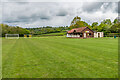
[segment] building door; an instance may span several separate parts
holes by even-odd
[[[91,33],[86,33],[86,37],[88,38],[93,37]]]
[[[83,37],[83,35],[84,34],[80,33],[80,37]]]
[[[98,37],[100,37],[100,33],[98,33]]]
[[[86,37],[88,38],[89,37],[89,33],[86,33]]]

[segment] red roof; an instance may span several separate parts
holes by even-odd
[[[81,32],[85,29],[89,27],[79,27],[81,28],[76,28],[69,31],[67,32],[69,33],[73,33],[74,31],[77,32]]]

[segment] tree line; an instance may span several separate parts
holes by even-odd
[[[25,34],[30,34],[30,31],[24,28],[22,28],[18,26],[10,26],[6,24],[0,24],[0,26],[2,30],[0,31],[2,31],[2,35],[0,35],[4,37],[6,33],[7,34],[20,34],[18,35],[23,36]]]
[[[25,28],[31,32],[31,34],[38,35],[44,34],[55,33],[65,32],[70,28],[67,26],[56,27],[46,26],[48,27],[44,27],[34,28]]]
[[[93,22],[91,25],[86,22],[81,20],[81,17],[77,17],[79,16],[75,17],[74,18],[71,22],[70,26],[64,26],[56,27],[48,26],[44,27],[32,28],[22,28],[18,26],[10,26],[6,24],[0,24],[0,25],[2,28],[2,36],[5,36],[5,34],[20,34],[20,36],[24,36],[22,35],[27,34],[39,35],[43,34],[56,33],[63,33],[61,32],[65,33],[66,32],[67,34],[67,31],[73,29],[73,28],[86,27],[86,26],[93,30],[93,31],[100,32],[104,32],[104,34],[111,33],[117,33],[119,32],[120,24],[118,18],[116,18],[113,22],[109,19],[106,19],[102,21],[102,22],[98,24],[98,22]]]

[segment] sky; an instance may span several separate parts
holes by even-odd
[[[97,22],[99,23],[105,19],[111,19],[112,22],[117,16],[118,18],[118,4],[117,0],[103,1],[105,2],[93,0],[89,1],[88,0],[84,1],[72,0],[65,1],[65,0],[62,1],[58,0],[54,1],[56,0],[47,1],[49,0],[44,0],[44,3],[43,0],[23,0],[5,0],[3,1],[2,2],[2,7],[0,2],[0,10],[2,13],[2,23],[3,23],[14,26],[19,26],[25,28],[34,27],[51,26],[55,27],[64,26],[69,26],[74,17],[78,16],[81,17],[82,20],[87,22],[87,23],[91,25],[93,22]]]

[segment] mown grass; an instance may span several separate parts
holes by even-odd
[[[2,72],[3,78],[117,78],[118,76],[118,40],[116,39],[110,38],[106,38],[92,39],[94,38],[88,39],[73,39],[62,37],[35,37],[31,38],[22,38],[15,40],[17,39],[12,40],[8,39],[3,39],[3,45],[2,50],[3,64],[2,62],[3,69],[2,67],[3,72],[3,74]]]
[[[2,79],[2,38],[0,38],[0,79]]]

